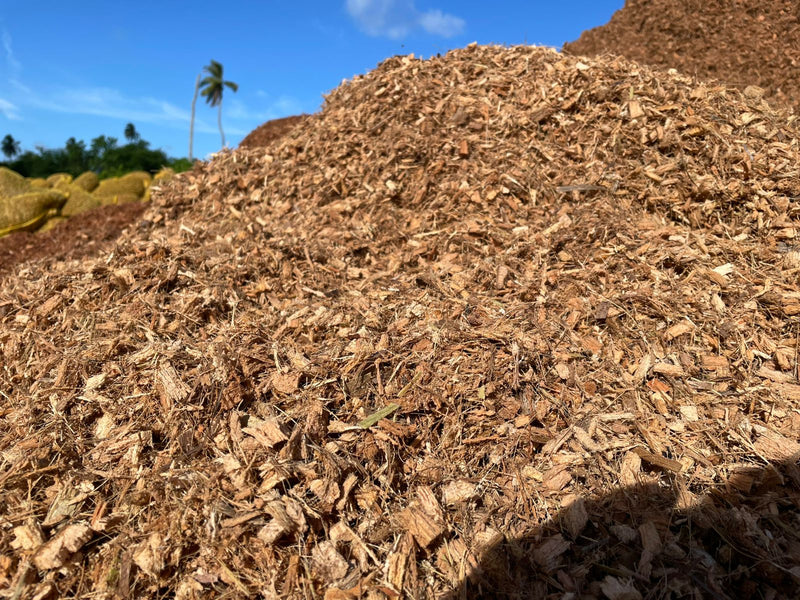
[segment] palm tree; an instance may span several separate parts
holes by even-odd
[[[126,125],[124,129],[124,135],[128,142],[132,143],[137,141],[141,138],[134,125],[134,124],[129,122]]]
[[[20,153],[20,143],[16,140],[9,134],[7,134],[0,143],[0,151],[5,155],[7,159],[11,159],[15,156]]]
[[[238,92],[238,84],[231,81],[225,81],[223,77],[223,67],[221,63],[211,60],[210,64],[203,69],[209,75],[199,83],[202,87],[201,94],[205,97],[208,104],[212,107],[218,106],[218,124],[220,131],[223,149],[225,146],[225,138],[221,118],[222,103],[223,91],[226,86],[235,92]]]

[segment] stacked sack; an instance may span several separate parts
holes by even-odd
[[[100,206],[146,201],[150,200],[150,187],[154,182],[163,183],[175,174],[171,168],[164,168],[153,177],[144,171],[132,172],[121,177],[102,180],[93,172],[87,172],[75,178],[65,173],[57,173],[45,178],[35,178],[27,179],[3,166],[0,170],[0,237],[16,231],[49,230],[68,218]]]
[[[118,178],[111,178],[101,181],[94,191],[94,195],[99,199],[103,205],[112,204],[122,204],[144,200],[147,192],[152,181],[150,174],[142,171],[136,171]]]
[[[36,186],[17,173],[0,166],[0,236],[16,231],[31,230],[38,228],[51,217],[57,216],[68,197],[63,190]]]

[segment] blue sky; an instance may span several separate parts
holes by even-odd
[[[143,138],[175,157],[187,155],[190,106],[195,78],[211,58],[223,63],[225,78],[239,83],[239,93],[224,92],[223,125],[229,146],[235,146],[250,131],[268,119],[319,110],[324,95],[345,79],[369,70],[391,55],[412,53],[425,57],[470,43],[537,44],[558,47],[577,38],[583,30],[606,23],[625,0],[516,0],[492,2],[437,0],[299,0],[293,2],[261,1],[179,1],[0,0],[0,138],[10,132],[26,150],[36,146],[61,147],[70,136],[88,141],[102,133],[121,138],[126,122],[133,122]],[[215,110],[209,107],[198,99],[194,153],[201,158],[221,148]]]

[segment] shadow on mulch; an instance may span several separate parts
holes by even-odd
[[[13,273],[24,263],[47,258],[57,260],[76,259],[94,255],[106,248],[115,240],[125,228],[134,223],[147,207],[147,203],[131,203],[119,205],[102,206],[71,218],[45,233],[18,232],[0,238],[0,277]]]
[[[528,534],[512,539],[500,538],[483,551],[477,567],[446,600],[494,598],[640,600],[645,599],[700,598],[734,600],[742,598],[797,599],[800,579],[800,470],[795,462],[741,470],[730,479],[726,489],[719,489],[707,496],[694,498],[691,508],[678,508],[688,500],[676,481],[670,490],[654,484],[623,488],[590,501],[577,501]]]

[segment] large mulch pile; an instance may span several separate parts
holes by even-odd
[[[62,260],[75,259],[98,254],[109,246],[125,228],[131,226],[147,207],[138,201],[125,204],[102,206],[74,216],[48,231],[39,233],[17,232],[0,238],[0,276],[12,273],[26,263],[48,258]]]
[[[765,88],[773,99],[795,108],[796,113],[800,106],[800,5],[794,0],[626,0],[624,8],[615,13],[609,23],[583,33],[579,39],[564,46],[565,51],[577,55],[619,54],[640,63],[664,69],[673,68],[705,80],[714,79],[739,87],[755,84]]]
[[[296,115],[267,121],[248,134],[239,144],[239,148],[256,148],[266,146],[287,134],[300,124],[305,121],[308,115]]]
[[[649,70],[618,58],[578,59],[540,48],[467,47],[427,61],[398,56],[333,91],[321,112],[269,149],[233,151],[162,188],[143,217],[151,226],[129,229],[109,252],[79,261],[42,261],[0,281],[0,595],[9,598],[496,598],[794,598],[800,579],[800,428],[798,248],[799,130],[793,117],[773,110],[753,87],[743,93]]]

